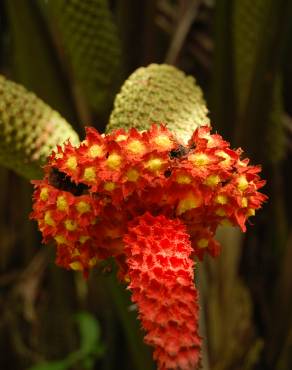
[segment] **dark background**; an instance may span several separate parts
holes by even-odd
[[[291,205],[292,173],[292,6],[290,0],[139,0],[84,0],[67,1],[71,16],[67,19],[59,8],[60,0],[7,0],[0,2],[0,63],[1,73],[31,90],[64,116],[83,137],[84,124],[91,124],[103,132],[116,94],[126,78],[137,68],[154,62],[173,64],[187,73],[195,76],[206,97],[213,127],[235,146],[242,146],[254,163],[261,163],[267,184],[263,191],[269,195],[269,201],[253,220],[245,236],[237,230],[221,230],[217,235],[223,245],[222,255],[215,261],[207,257],[199,271],[199,282],[201,294],[201,330],[204,337],[203,370],[288,370],[292,368],[292,209]],[[0,369],[21,370],[48,361],[47,367],[35,366],[35,370],[91,369],[108,370],[154,370],[150,350],[143,345],[138,323],[127,294],[116,282],[114,274],[104,267],[94,271],[87,282],[78,274],[62,270],[54,265],[53,247],[42,247],[36,225],[27,218],[31,209],[31,184],[11,171],[0,167]],[[87,340],[90,345],[84,356],[73,358]]]

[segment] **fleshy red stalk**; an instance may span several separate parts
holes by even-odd
[[[194,284],[193,262],[190,257],[192,250],[190,239],[182,222],[178,220],[171,220],[162,215],[155,217],[147,213],[131,222],[127,233],[124,238],[126,258],[129,270],[128,274],[130,281],[129,288],[132,292],[132,301],[137,304],[142,325],[146,332],[145,342],[154,347],[154,357],[157,361],[159,370],[173,369],[190,370],[194,369],[198,364],[200,356],[201,339],[198,334],[198,319],[199,309],[197,301],[198,294]]]

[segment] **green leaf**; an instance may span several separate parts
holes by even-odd
[[[76,315],[76,319],[79,326],[80,334],[80,352],[85,356],[96,352],[97,348],[100,347],[100,327],[98,321],[92,315],[87,312],[83,312]]]

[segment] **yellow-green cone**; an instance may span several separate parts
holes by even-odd
[[[63,46],[68,60],[72,67],[73,73],[80,82],[86,97],[90,105],[98,112],[102,112],[109,107],[116,89],[119,85],[120,80],[121,52],[121,47],[116,26],[109,8],[107,0],[94,0],[90,1],[76,0],[71,1],[63,0],[52,0],[47,3],[51,14],[56,22],[60,44]]]
[[[127,129],[131,127],[134,127],[140,130],[145,130],[153,123],[164,123],[181,138],[188,139],[197,126],[209,124],[208,111],[200,87],[196,84],[196,80],[191,76],[186,76],[183,72],[172,66],[163,64],[152,64],[147,67],[143,67],[136,70],[124,83],[119,94],[115,97],[114,108],[109,123],[106,129],[108,131],[122,127]]]
[[[10,168],[17,172],[23,176],[30,179],[38,177],[41,173],[40,166],[44,164],[48,155],[57,144],[62,144],[69,138],[73,145],[79,142],[78,135],[65,119],[63,119],[60,115],[32,93],[27,91],[24,87],[11,81],[0,75],[0,164]]]

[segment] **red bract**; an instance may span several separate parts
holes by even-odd
[[[193,281],[194,276],[193,269],[194,262],[190,258],[192,249],[188,234],[184,225],[178,220],[170,220],[163,216],[154,217],[148,213],[129,223],[128,233],[124,236],[126,260],[129,269],[128,274],[130,280],[129,289],[133,292],[132,299],[139,307],[139,317],[146,332],[145,342],[155,347],[154,356],[158,363],[159,369],[193,369],[199,362],[201,340],[198,334],[198,314],[197,293]]]
[[[210,135],[210,127],[204,126],[197,129],[187,145],[178,141],[166,127],[153,125],[148,131],[142,132],[132,128],[128,133],[121,129],[103,136],[92,128],[87,129],[86,139],[77,148],[68,143],[51,155],[45,169],[44,180],[35,181],[34,203],[32,217],[37,220],[45,242],[54,239],[57,245],[57,263],[65,268],[83,271],[86,276],[89,269],[105,258],[115,257],[120,268],[119,275],[120,279],[130,278],[130,288],[134,291],[133,300],[138,303],[141,318],[147,334],[146,342],[155,346],[155,356],[161,369],[191,369],[192,364],[196,363],[199,342],[196,332],[196,292],[190,283],[192,279],[190,255],[202,258],[206,252],[216,257],[220,249],[214,237],[218,225],[237,225],[245,232],[247,219],[259,209],[267,197],[258,191],[266,183],[259,178],[260,167],[248,165],[248,159],[241,159],[242,150],[232,150],[219,134]],[[154,283],[142,279],[145,259],[156,261],[161,271]],[[163,298],[149,303],[152,285],[158,285]],[[175,284],[175,297],[180,297],[182,303],[171,306],[170,285]],[[179,236],[184,240],[185,250],[178,255],[177,249]],[[177,325],[183,325],[177,341],[170,339],[178,333]],[[163,321],[172,316],[171,310],[175,311],[174,321],[167,324]],[[134,251],[138,248],[140,252],[134,267]],[[162,255],[166,258],[168,268],[163,268]],[[175,269],[170,263],[175,260],[178,265]],[[186,234],[185,229],[190,236],[191,248]],[[164,308],[162,301],[170,303]],[[158,313],[164,311],[163,319]],[[182,324],[182,317],[187,321]],[[185,337],[184,330],[189,330]],[[178,228],[175,234],[174,225]],[[173,245],[168,244],[173,239]]]

